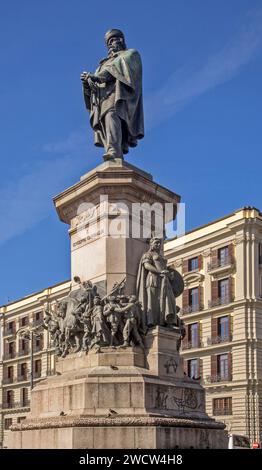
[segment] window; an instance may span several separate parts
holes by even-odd
[[[8,353],[10,357],[14,357],[15,353],[15,342],[9,342],[8,345]]]
[[[228,279],[223,279],[219,281],[218,282],[218,293],[220,300],[221,298],[221,303],[225,303],[229,301],[229,279],[227,278]]]
[[[219,398],[213,399],[213,415],[231,415],[232,413],[232,397],[227,397],[225,398]]]
[[[28,317],[23,317],[21,320],[21,326],[26,326],[28,323]]]
[[[27,375],[27,363],[22,363],[20,367],[21,377],[22,378],[26,379]]]
[[[190,359],[192,360],[188,360],[188,376],[191,378],[197,378],[199,376],[198,365],[198,359]]]
[[[9,366],[7,370],[7,375],[8,379],[11,379],[8,381],[13,381],[14,370],[13,366]]]
[[[6,418],[4,421],[4,429],[7,430],[9,429],[12,424],[12,418]]]
[[[21,416],[23,417],[18,417],[17,419],[17,423],[21,423],[25,418],[26,420],[26,416]]]
[[[189,303],[192,312],[197,311],[199,308],[199,289],[197,288],[192,288],[194,289],[189,289]]]
[[[28,389],[26,388],[22,388],[21,391],[21,406],[27,406],[28,404]]]
[[[41,339],[40,337],[36,337],[35,340],[35,345],[36,351],[39,351],[41,348],[41,342],[42,344]]]
[[[262,243],[260,243],[258,244],[259,258],[259,264],[262,264]]]
[[[227,316],[222,317],[218,318],[218,335],[221,339],[222,341],[228,339],[229,339],[229,317]]]
[[[41,375],[41,360],[36,360],[35,363],[35,375],[36,377],[40,377]]]
[[[195,257],[188,260],[188,271],[191,271],[198,270],[199,266],[198,259],[198,257]]]
[[[199,347],[199,327],[198,323],[194,323],[189,325],[188,326],[188,330],[189,342],[191,343],[191,347]]]
[[[7,403],[8,407],[12,407],[14,400],[14,391],[12,390],[8,390],[6,395],[7,399]]]
[[[221,380],[228,380],[229,376],[228,363],[228,354],[221,354],[223,355],[218,355],[217,358],[218,363],[217,364],[218,375],[219,375]]]
[[[226,265],[228,263],[229,259],[229,250],[227,245],[226,247],[220,248],[218,251],[218,255],[219,265],[222,266]]]
[[[12,321],[8,323],[7,328],[10,333],[13,333],[15,329],[15,323],[16,322]]]

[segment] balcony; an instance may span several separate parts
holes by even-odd
[[[214,345],[224,343],[233,341],[232,340],[232,335],[223,336],[217,335],[219,336],[212,337],[208,337],[207,340],[207,345]]]
[[[18,375],[16,381],[19,382],[29,381],[30,380],[30,376],[29,373],[26,373],[22,375]]]
[[[209,263],[208,264],[208,269],[207,267],[208,272],[219,269],[219,268],[228,267],[234,264],[234,260],[233,256],[227,256],[222,259],[218,259],[220,258],[214,260]]]
[[[42,324],[43,324],[43,318],[41,317],[37,319],[33,319],[33,326],[38,326]]]
[[[233,296],[231,295],[227,295],[225,296],[216,298],[208,301],[208,307],[211,308],[219,306],[228,304],[232,302],[233,300]]]
[[[13,328],[5,328],[3,334],[4,337],[7,336],[15,335],[16,331],[15,327],[11,327]]]
[[[12,352],[8,353],[5,353],[3,356],[3,360],[6,360],[13,359],[17,356],[16,352]]]
[[[181,309],[181,315],[183,315],[198,312],[202,310],[203,310],[203,305],[197,304],[193,305],[189,305]]]
[[[207,376],[205,378],[205,383],[208,384],[223,382],[233,381],[232,380],[232,376],[229,372],[228,374],[224,374],[222,375],[218,374]]]
[[[203,346],[202,342],[200,341],[194,342],[188,341],[184,342],[186,343],[182,342],[182,350],[186,350],[195,348],[199,348]]]
[[[2,381],[3,385],[10,384],[14,383],[14,377],[6,377],[5,379],[4,377]]]
[[[30,407],[30,401],[28,400],[23,400],[25,401],[11,402],[3,402],[2,407],[2,409],[7,409],[22,408],[26,408]]]
[[[19,350],[18,355],[19,357],[24,356],[30,355],[29,354],[29,349],[27,348],[25,349],[23,349]]]
[[[232,415],[232,409],[228,408],[223,408],[225,409],[214,409],[213,411],[213,415],[215,416]]]

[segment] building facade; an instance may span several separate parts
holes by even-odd
[[[54,361],[54,352],[51,343],[49,334],[46,330],[39,336],[34,336],[33,341],[33,358],[32,365],[30,354],[32,345],[30,340],[22,339],[19,335],[19,328],[26,328],[29,324],[35,326],[40,325],[43,320],[44,310],[45,306],[66,296],[70,288],[70,282],[64,282],[64,283],[56,285],[7,305],[0,308],[0,336],[1,340],[0,373],[0,447],[5,447],[6,436],[11,425],[19,422],[24,419],[30,410],[31,374],[31,369],[33,372],[33,385],[37,383],[45,377],[54,373],[55,366]]]
[[[225,423],[229,432],[246,435],[253,441],[257,440],[262,441],[262,215],[257,209],[248,207],[239,210],[223,218],[191,231],[176,239],[165,242],[165,254],[170,265],[174,266],[183,276],[185,285],[183,296],[178,299],[179,313],[186,326],[186,335],[182,347],[185,373],[195,379],[200,380],[206,390],[206,410],[209,415]]]

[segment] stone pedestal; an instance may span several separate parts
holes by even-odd
[[[226,447],[226,437],[223,424],[210,419],[205,412],[204,389],[196,382],[184,376],[180,359],[176,349],[179,333],[164,328],[156,327],[147,334],[146,348],[134,347],[112,349],[105,348],[98,352],[72,354],[63,359],[59,359],[57,365],[57,375],[44,380],[32,391],[30,416],[23,422],[12,427],[9,444],[10,448],[136,448],[221,448]]]
[[[139,261],[142,255],[148,248],[147,242],[154,230],[162,231],[161,239],[163,238],[164,224],[175,218],[176,207],[180,199],[178,195],[154,182],[151,175],[123,161],[105,162],[83,176],[79,182],[54,198],[54,203],[60,220],[70,225],[69,233],[71,240],[71,261],[72,281],[76,275],[83,281],[89,280],[98,285],[106,292],[110,291],[114,283],[126,278],[126,293],[135,293],[135,282]],[[146,212],[151,206],[155,211],[152,219]],[[161,215],[163,219],[162,227],[155,227],[155,220],[161,221]],[[138,207],[141,203],[145,212],[138,212]],[[148,232],[143,232],[143,227]]]
[[[205,399],[204,390],[198,382],[184,376],[181,357],[178,352],[180,333],[176,328],[156,327],[147,332],[143,347],[118,347],[114,349],[109,347],[69,355],[57,361],[56,375],[45,379],[36,386],[31,395],[31,413],[27,419],[11,428],[9,448],[81,448],[85,449],[132,448],[224,448],[227,440],[223,424],[209,418],[205,412]],[[179,196],[154,182],[150,175],[122,161],[104,163],[82,177],[80,182],[58,195],[54,200],[60,219],[70,225],[72,278],[79,277],[83,282],[88,280],[100,287],[100,294],[109,293],[116,282],[126,279],[126,294],[134,294],[139,261],[148,248],[147,241],[153,233],[163,238],[164,224],[174,219]],[[155,214],[152,220],[145,212],[153,206]],[[138,206],[133,205],[145,204],[143,217]]]

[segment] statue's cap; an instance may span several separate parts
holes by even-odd
[[[107,32],[105,35],[105,41],[107,45],[108,43],[108,41],[113,37],[120,37],[124,39],[124,35],[122,31],[118,29],[112,29],[108,31]]]

